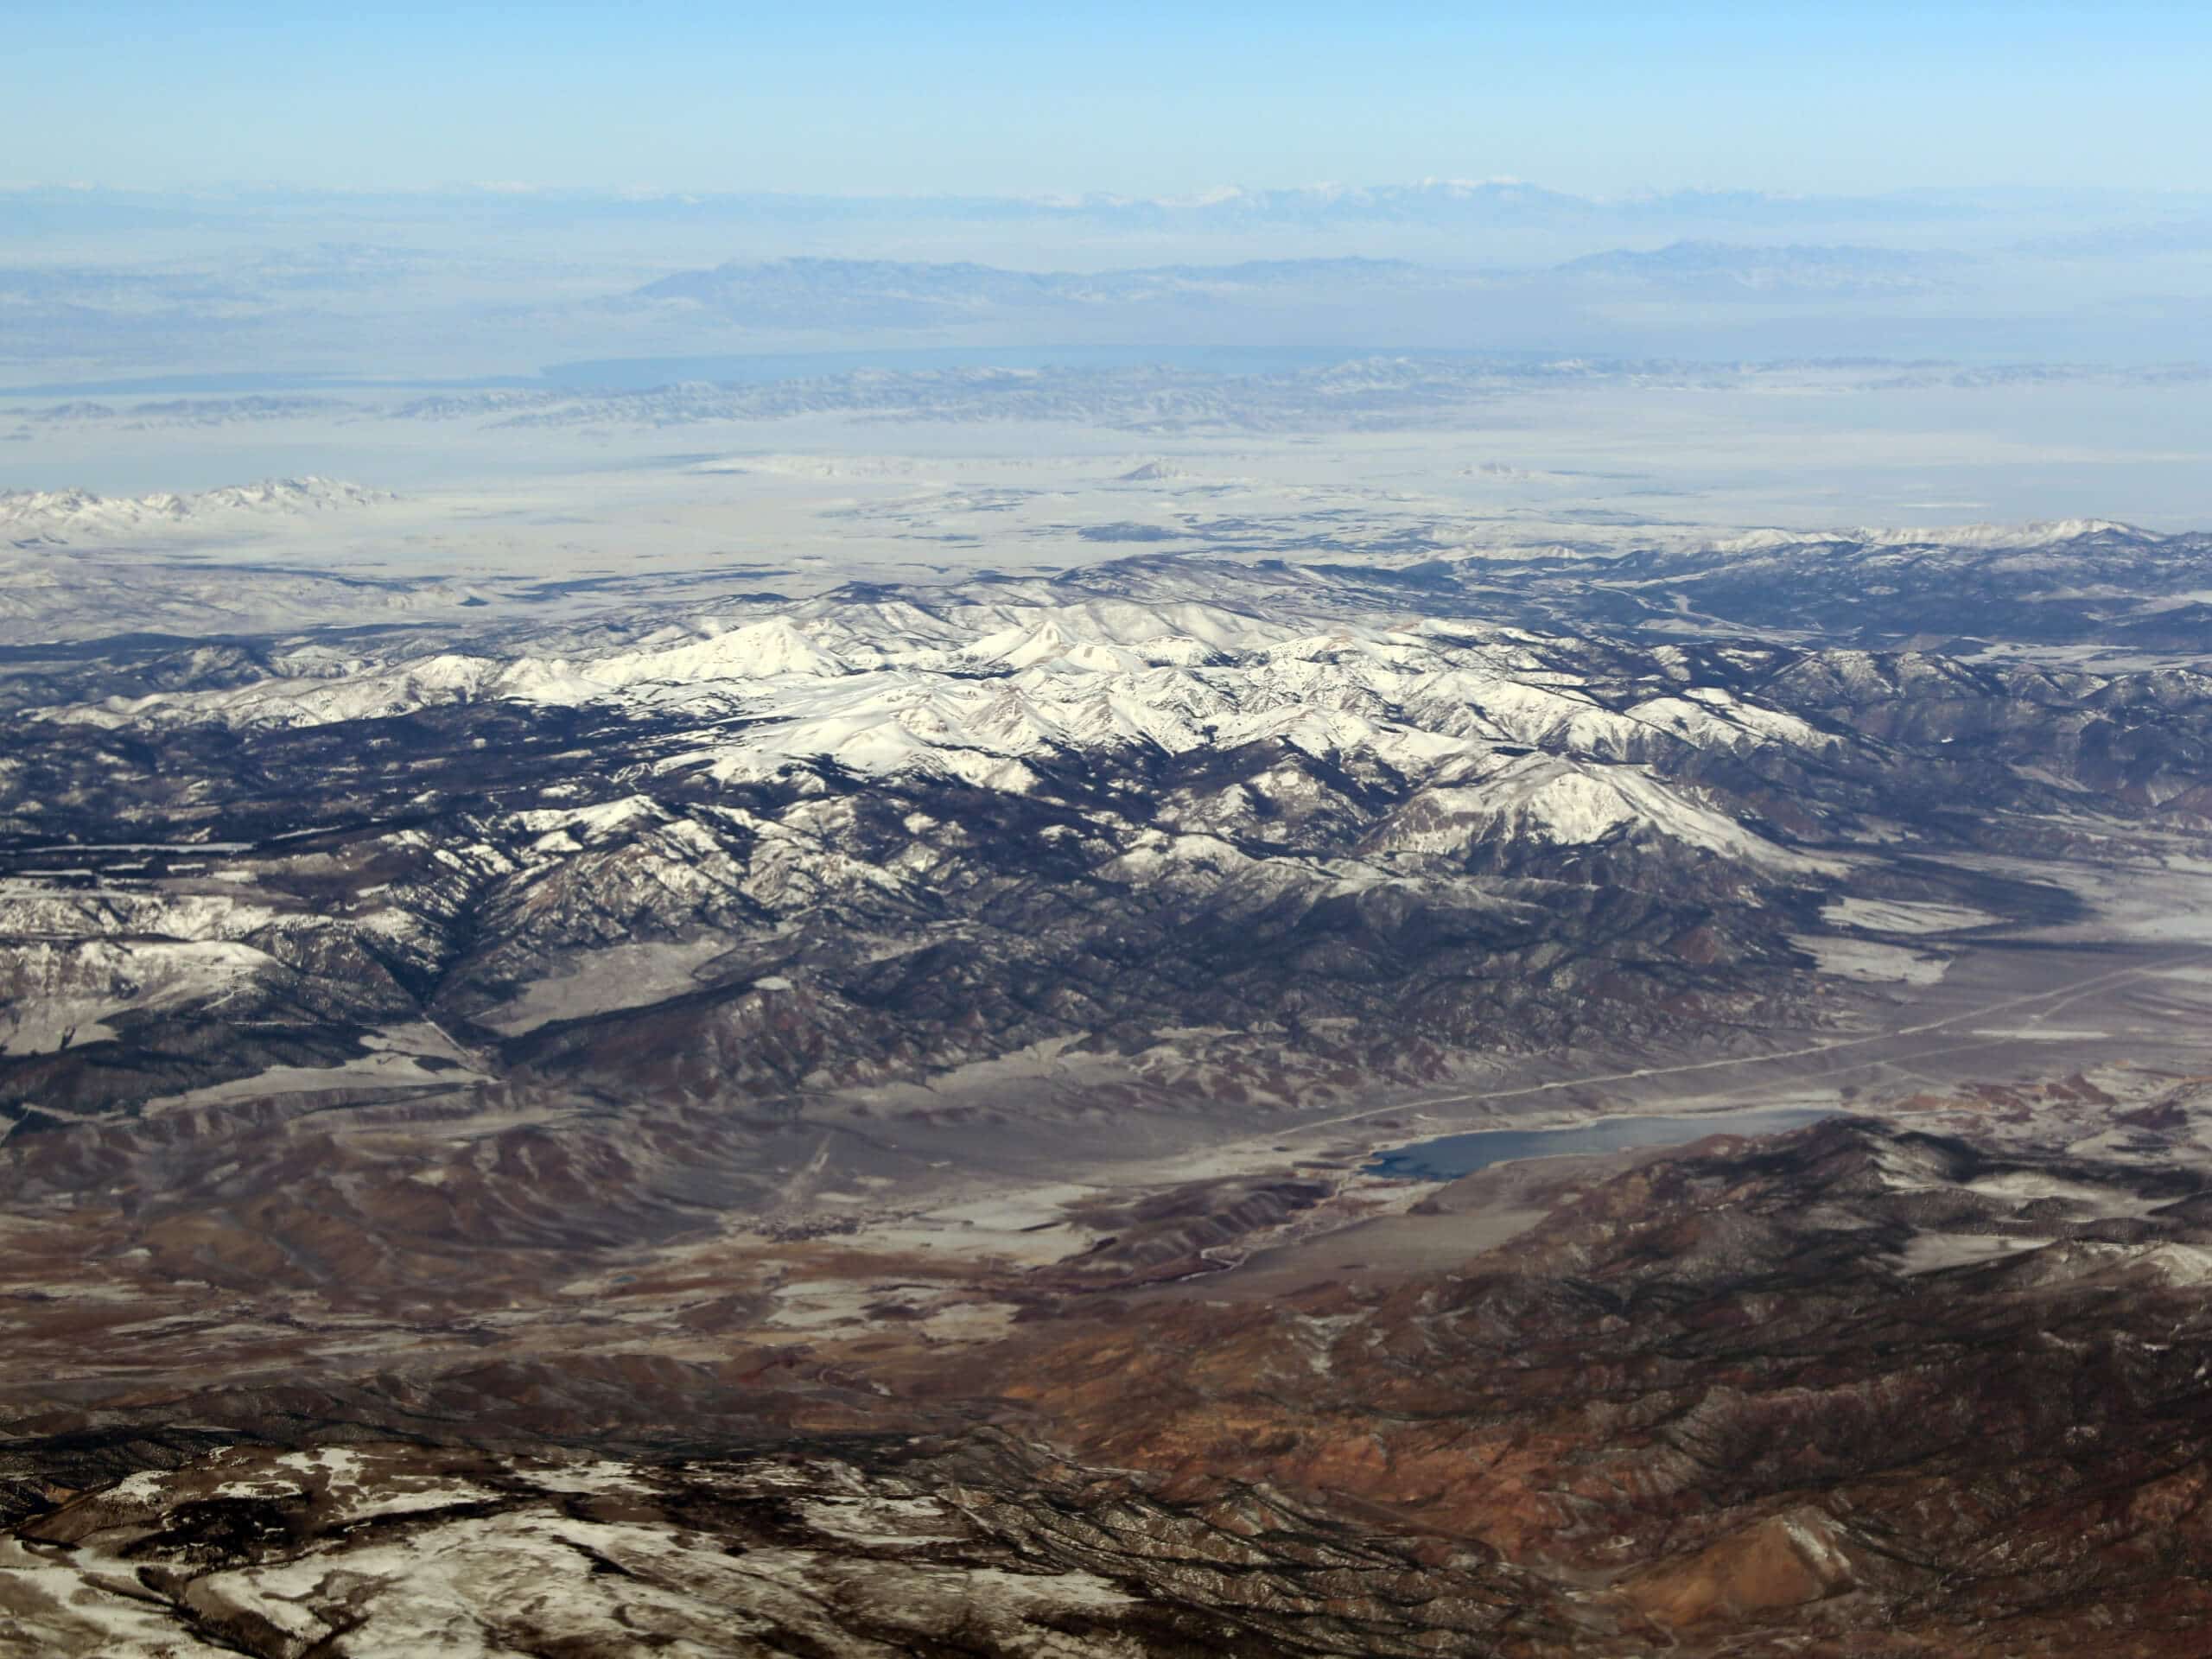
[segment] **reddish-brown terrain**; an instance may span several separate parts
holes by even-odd
[[[1672,1150],[1503,1165],[1445,1186],[1376,1181],[1316,1154],[1267,1177],[1173,1179],[1115,1204],[1096,1196],[829,1231],[770,1220],[663,1244],[465,1233],[521,1226],[503,1138],[480,1185],[422,1180],[421,1207],[375,1213],[359,1151],[313,1144],[285,1207],[64,1207],[20,1238],[10,1319],[0,1653],[711,1654],[2076,1655],[2197,1655],[2212,1624],[2212,1176],[2201,1161],[2212,1087],[2145,1073],[1982,1090],[1760,1140],[1723,1135]],[[204,1286],[160,1314],[160,1279],[190,1265]]]

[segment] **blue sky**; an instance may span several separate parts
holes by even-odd
[[[1595,194],[1699,186],[1847,193],[1948,183],[2212,188],[2212,6],[2198,3],[2040,4],[1482,4],[944,5],[244,5],[0,0],[11,64],[0,107],[0,182],[412,188],[489,183],[837,193],[1185,194],[1209,188],[1508,175]]]

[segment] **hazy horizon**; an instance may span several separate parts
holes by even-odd
[[[2162,370],[2202,361],[2212,248],[2212,136],[2199,114],[2212,19],[2158,3],[1758,8],[1707,0],[1659,16],[1610,2],[1545,10],[1395,3],[1353,16],[1313,5],[1059,8],[1048,16],[974,0],[920,12],[866,3],[791,18],[670,3],[512,13],[497,6],[164,6],[114,0],[16,19],[10,44],[21,85],[0,116],[0,394],[77,396],[81,389],[559,379],[565,365],[614,364],[620,378],[721,363],[734,379],[937,362],[1304,362],[1389,353],[1512,353],[1725,364],[1836,359]]]
[[[1310,4],[1026,8],[967,0],[927,10],[853,3],[797,16],[655,1],[612,13],[563,5],[518,18],[500,6],[296,4],[280,14],[229,0],[181,10],[135,0],[18,16],[10,25],[21,84],[0,117],[0,148],[16,178],[173,188],[229,179],[383,190],[474,179],[589,187],[1006,195],[1103,189],[1188,196],[1224,182],[1515,176],[1586,195],[1694,187],[1859,194],[1929,184],[2201,186],[2212,150],[2197,111],[2212,22],[2200,10],[2152,3],[1751,7],[1711,0],[1658,13],[1608,1],[1544,10],[1393,3],[1352,13]]]

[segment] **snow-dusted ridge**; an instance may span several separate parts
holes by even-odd
[[[1785,548],[1842,543],[1878,547],[1938,547],[1974,550],[2050,548],[2102,535],[2151,542],[2164,539],[2154,533],[2121,521],[2089,518],[2001,524],[1986,522],[1935,527],[1860,527],[1821,531],[1766,527],[1713,540],[1704,545],[1714,552],[1758,552]]]
[[[326,657],[248,683],[50,710],[54,719],[110,729],[218,725],[298,730],[488,700],[683,726],[693,735],[644,762],[646,776],[728,787],[825,775],[925,780],[1022,796],[1070,764],[1108,775],[1205,756],[1274,749],[1412,796],[1365,836],[1364,851],[1382,859],[1493,858],[1578,847],[1663,848],[1789,883],[1835,874],[1836,866],[1789,851],[1668,772],[1686,758],[1780,751],[1814,762],[1850,741],[1792,712],[1696,677],[1670,647],[1622,667],[1586,643],[1467,620],[1349,613],[1340,592],[1277,588],[1270,608],[1224,574],[1211,602],[1188,598],[1185,575],[1157,596],[1116,597],[1046,581],[869,590],[792,603],[766,616],[700,615],[610,645],[555,652],[532,636],[429,654],[333,665]],[[1294,767],[1260,785],[1276,813],[1327,804]],[[1239,814],[1253,804],[1237,795],[1205,811]],[[1173,839],[1146,856],[1181,858]]]
[[[105,534],[156,527],[172,528],[245,516],[304,515],[357,511],[396,499],[391,493],[352,482],[313,475],[273,479],[194,493],[158,492],[137,496],[108,496],[79,489],[0,492],[0,534],[67,541],[86,534]]]
[[[965,775],[1054,753],[1147,746],[1172,754],[1277,739],[1317,755],[1360,754],[1413,777],[1500,746],[1560,749],[1600,761],[1634,760],[1653,748],[1746,749],[1777,743],[1816,753],[1838,741],[1792,714],[1750,703],[1718,687],[1680,687],[1662,676],[1641,696],[1596,698],[1572,665],[1573,645],[1515,630],[1418,620],[1264,615],[1226,604],[1072,597],[1041,583],[992,591],[956,590],[857,602],[832,596],[730,626],[712,617],[598,654],[549,656],[536,651],[448,652],[292,677],[55,712],[61,717],[105,726],[213,721],[240,726],[309,727],[485,697],[550,705],[606,704],[639,711],[741,711],[753,721],[739,737],[692,758],[731,778],[823,760],[862,773],[946,765]]]
[[[770,1090],[935,1076],[1083,1033],[1114,1031],[1111,1065],[1206,1089],[1312,1077],[1274,1022],[1282,997],[1350,1032],[1376,1075],[1436,1077],[1497,1045],[1570,1040],[1567,1033],[1752,1017],[1761,997],[1798,1007],[1816,981],[1859,998],[1936,983],[1972,934],[2021,913],[2004,880],[1901,869],[1914,849],[1950,847],[1966,819],[1995,847],[2038,850],[2052,816],[2187,829],[2212,817],[2202,760],[2212,679],[2182,669],[2117,674],[1690,630],[1588,626],[1514,605],[1542,575],[1452,586],[1375,580],[1375,567],[1150,554],[1033,575],[860,581],[804,597],[718,587],[672,604],[621,594],[579,617],[497,603],[448,622],[177,648],[124,640],[110,664],[57,660],[27,676],[0,794],[30,886],[1,920],[22,940],[0,999],[46,1011],[0,1027],[0,1072],[87,1075],[124,1050],[149,1057],[131,1097],[174,1103],[245,1083],[175,1053],[195,1020],[308,1021],[312,1049],[270,1047],[252,1061],[288,1090],[410,1087],[504,1044],[557,1072],[600,1065],[598,1030],[629,1029],[679,1092],[734,1076]],[[1796,624],[1815,584],[1743,554],[1713,561]],[[2090,541],[2093,556],[1989,554],[1999,566],[2098,562],[2120,572],[2183,562]],[[1852,596],[1875,588],[1849,552],[1818,543],[1770,563],[1813,567]],[[1573,579],[1654,582],[1683,582],[1633,555]],[[202,908],[143,917],[105,895],[158,889]],[[203,836],[251,855],[115,852],[114,843],[195,843]],[[1887,580],[1926,561],[1911,548],[1873,556]],[[1079,987],[1042,1006],[1012,986]]]

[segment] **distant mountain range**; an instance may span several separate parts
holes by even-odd
[[[779,192],[486,188],[418,192],[326,193],[278,189],[181,192],[39,186],[0,191],[0,236],[64,229],[166,228],[193,222],[251,220],[309,211],[341,212],[353,221],[436,217],[458,211],[486,221],[553,223],[616,218],[634,222],[734,219],[785,224],[1079,220],[1122,227],[1277,225],[1319,226],[1417,221],[1469,226],[1692,222],[1786,224],[1933,221],[2037,215],[2152,218],[2204,215],[2212,193],[2162,193],[2120,188],[1924,188],[1856,194],[1797,194],[1751,190],[1691,188],[1605,195],[1573,194],[1511,178],[1436,178],[1406,183],[1219,188],[1180,197],[1094,192],[1054,196],[830,194]]]
[[[795,257],[761,262],[734,260],[710,269],[680,272],[641,286],[630,299],[689,304],[742,320],[810,327],[855,322],[878,326],[967,321],[996,315],[1191,303],[1239,302],[1356,289],[1390,291],[1452,285],[1468,279],[1401,261],[1345,258],[1245,262],[1223,266],[1181,265],[1091,273],[1017,271],[975,264]]]
[[[734,260],[709,269],[683,271],[646,283],[613,304],[680,304],[752,326],[887,327],[1157,310],[1376,300],[1402,303],[1456,293],[1639,289],[1671,296],[1694,292],[1739,298],[1894,294],[1932,289],[1955,256],[1853,245],[1756,245],[1702,241],[1673,243],[1650,251],[1616,247],[1544,269],[1441,270],[1402,260],[1326,258],[1245,262],[1217,266],[1184,264],[1086,273],[1013,270],[975,264],[795,257],[763,261]]]
[[[2212,195],[2111,191],[1929,190],[1853,197],[1691,190],[1596,198],[1507,180],[1434,180],[1404,185],[1217,190],[1181,198],[1092,194],[1039,198],[481,189],[410,194],[0,189],[0,378],[21,388],[101,386],[283,364],[340,376],[460,378],[527,374],[550,362],[760,352],[1118,344],[1628,352],[1728,361],[1820,356],[2131,362],[2165,361],[2198,322],[2187,260],[2212,226]]]
[[[135,497],[106,496],[76,489],[0,492],[0,536],[22,544],[30,539],[54,543],[158,525],[175,527],[206,523],[230,523],[244,516],[298,515],[358,510],[392,499],[387,491],[311,475],[184,493],[163,492]]]
[[[1941,286],[1938,273],[1958,264],[1958,256],[1860,245],[1753,245],[1708,241],[1679,241],[1655,250],[1609,249],[1567,262],[1556,267],[1556,274],[1580,283],[1617,284],[1669,291],[1733,292],[1740,296],[1799,294],[1844,295],[1919,292]]]

